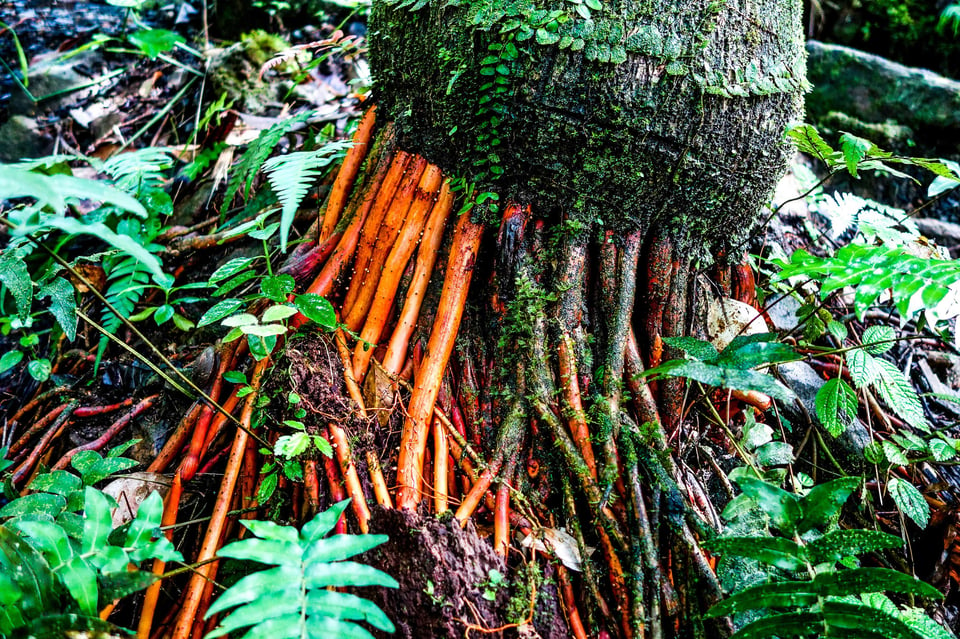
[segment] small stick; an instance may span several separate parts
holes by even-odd
[[[78,407],[74,412],[74,417],[88,417],[101,415],[116,411],[133,405],[134,399],[132,396],[120,402],[111,405],[91,406]]]
[[[348,347],[346,346],[345,335],[342,328],[338,328],[335,335],[335,339],[338,351],[344,370],[345,383],[348,393],[357,405],[361,416],[366,419],[366,412],[364,400],[358,384],[354,376],[352,364]]]
[[[188,639],[201,601],[205,585],[215,569],[217,562],[213,561],[218,548],[239,475],[240,467],[244,457],[250,424],[262,379],[270,360],[266,358],[256,363],[250,385],[255,391],[246,396],[240,422],[243,427],[237,430],[211,517],[197,559],[197,563],[203,563],[192,576],[187,586],[175,628],[171,639]]]
[[[167,539],[173,541],[173,528],[176,523],[182,491],[182,482],[179,472],[174,477],[172,484],[164,502],[164,508],[161,520],[161,526]],[[161,588],[162,582],[158,580],[147,588],[137,627],[137,639],[149,639],[158,600]],[[153,575],[163,575],[166,563],[156,558],[153,563],[152,571]]]
[[[363,116],[354,135],[352,147],[348,150],[331,190],[318,238],[318,243],[325,241],[332,233],[335,228],[353,185],[367,151],[374,127],[376,106],[372,106]]]
[[[347,494],[351,499],[351,505],[358,520],[360,530],[364,534],[368,532],[368,525],[370,517],[370,513],[352,456],[351,449],[346,437],[345,431],[338,425],[331,422],[328,427],[333,446],[344,478]]]
[[[52,470],[61,470],[66,468],[73,457],[78,453],[85,450],[100,450],[107,444],[136,417],[151,407],[160,395],[156,394],[142,400],[129,412],[109,426],[98,438],[80,446],[76,447],[65,454],[52,466]]]
[[[42,402],[56,395],[70,390],[70,386],[59,386],[39,394],[22,406],[7,422],[11,427],[19,422],[24,415],[36,408]]]
[[[23,478],[27,476],[41,455],[46,452],[48,446],[62,431],[71,417],[73,410],[80,404],[76,401],[74,401],[63,407],[52,424],[27,457],[15,471],[11,480],[14,485],[20,482]]]
[[[422,470],[429,424],[444,372],[452,352],[467,296],[477,253],[483,233],[483,225],[472,222],[469,215],[461,215],[455,231],[436,317],[425,354],[408,407],[408,415],[402,432],[398,464],[397,479],[399,488],[397,507],[415,510],[421,498]]]
[[[366,455],[367,465],[377,502],[382,506],[393,509],[393,505],[379,459],[373,450],[367,450]]]
[[[428,216],[434,220],[433,212],[441,208],[434,205],[434,197],[441,185],[442,173],[438,167],[431,165],[424,172],[403,226],[395,243],[384,263],[380,278],[360,334],[360,340],[355,349],[353,359],[354,376],[357,381],[363,380],[373,353],[373,346],[379,341],[390,314],[405,268],[416,247]],[[445,210],[440,209],[437,216],[444,219],[452,206],[453,198],[448,182],[444,182],[441,197]]]
[[[11,457],[17,453],[27,445],[32,437],[37,433],[42,431],[51,423],[56,420],[70,404],[62,404],[51,411],[38,420],[22,435],[10,447],[7,454]],[[74,402],[74,405],[79,405],[79,402]]]
[[[194,402],[190,409],[182,419],[157,456],[147,468],[147,472],[161,473],[166,469],[180,451],[192,431],[203,408],[203,404],[199,400]]]
[[[400,315],[384,356],[382,365],[388,374],[397,375],[400,371],[406,358],[410,339],[414,332],[421,308],[442,242],[444,229],[455,197],[449,189],[449,181],[446,181],[425,227],[418,251],[415,271]]]

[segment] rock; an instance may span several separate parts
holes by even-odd
[[[49,146],[45,140],[43,134],[39,129],[35,119],[21,115],[14,115],[0,127],[0,138],[3,142],[0,146],[0,162],[16,162],[28,158],[35,158],[46,154]]]
[[[822,427],[816,415],[815,404],[816,394],[826,381],[817,374],[812,367],[804,362],[789,362],[777,366],[777,372],[787,386],[793,390],[806,413],[795,403],[782,405],[783,411],[790,421],[801,426],[792,432],[795,437],[801,437],[804,431],[803,425],[807,422],[807,414],[817,427]],[[863,452],[865,447],[872,441],[866,426],[856,417],[846,431],[836,438],[824,433],[824,439],[831,447],[831,452],[846,472],[854,474],[862,473],[867,464]]]
[[[920,139],[940,141],[960,139],[960,83],[924,69],[908,67],[875,55],[842,46],[811,41],[807,43],[808,59],[808,77],[816,88],[807,97],[806,103],[809,118],[817,123],[832,112],[841,112],[865,123],[910,127]]]
[[[960,244],[960,224],[940,220],[931,218],[915,218],[914,220],[919,230],[923,235],[936,241],[939,245],[949,247]]]
[[[767,317],[775,330],[789,332],[798,326],[799,319],[796,313],[801,307],[801,302],[790,294],[777,297],[766,309]]]
[[[76,104],[105,89],[103,84],[91,85],[91,81],[100,76],[99,71],[92,76],[84,70],[91,69],[101,69],[102,57],[97,52],[87,52],[62,61],[56,58],[35,63],[29,70],[29,91],[40,103],[34,103],[27,94],[18,88],[13,91],[10,102],[10,112],[14,114],[29,115],[34,116],[46,110],[53,111]]]

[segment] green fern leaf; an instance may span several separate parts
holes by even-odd
[[[218,552],[218,556],[245,559],[277,566],[245,576],[220,596],[208,609],[206,617],[233,609],[205,639],[213,639],[241,628],[250,628],[245,636],[269,639],[309,637],[334,637],[372,639],[370,632],[352,621],[365,621],[384,632],[394,632],[394,626],[378,606],[355,595],[326,591],[325,587],[331,585],[360,587],[375,585],[398,588],[397,582],[386,574],[366,565],[344,560],[387,541],[386,535],[340,535],[324,538],[334,527],[349,502],[346,500],[319,514],[300,531],[270,522],[242,522],[257,537],[231,543]]]
[[[148,191],[163,189],[166,178],[164,172],[173,166],[173,159],[168,149],[157,147],[146,147],[146,148],[127,153],[121,153],[113,156],[106,161],[103,166],[103,172],[109,175],[114,181],[117,187],[139,198]]]
[[[312,115],[313,111],[308,111],[282,121],[261,132],[257,139],[248,146],[239,163],[231,172],[230,180],[227,185],[221,210],[221,215],[225,215],[232,204],[234,198],[243,187],[243,199],[249,198],[255,177],[259,172],[264,162],[275,149],[282,138],[294,127],[307,121]]]
[[[351,143],[330,143],[314,151],[297,152],[272,158],[263,164],[263,169],[282,206],[280,228],[281,251],[286,251],[290,228],[297,210],[313,182],[322,175],[322,169],[328,166],[342,155]]]

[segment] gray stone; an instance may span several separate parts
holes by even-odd
[[[924,137],[951,133],[960,140],[960,83],[924,69],[908,67],[875,55],[842,46],[811,41],[807,43],[808,59],[808,76],[815,88],[808,96],[806,103],[809,116],[814,121],[820,121],[832,112],[842,112],[865,123],[894,124],[911,128],[916,134]]]
[[[798,424],[805,424],[808,417],[818,427],[823,428],[816,415],[815,402],[816,394],[826,381],[820,377],[812,367],[804,362],[789,362],[777,366],[777,371],[782,380],[797,396],[803,410],[795,403],[782,405],[783,411],[789,420]],[[824,437],[838,463],[849,473],[862,473],[866,466],[863,450],[872,441],[867,427],[856,417],[848,428],[838,437],[834,438],[825,433]],[[799,436],[803,431],[794,430],[794,434]]]
[[[28,158],[40,157],[48,153],[47,146],[34,118],[18,115],[14,115],[0,127],[0,162],[16,162]]]

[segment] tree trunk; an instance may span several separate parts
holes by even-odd
[[[398,448],[396,506],[407,514],[375,510],[369,527],[392,535],[377,561],[402,583],[402,596],[382,600],[405,637],[438,637],[494,628],[505,636],[700,637],[730,634],[725,623],[700,620],[720,594],[716,578],[697,541],[710,530],[696,497],[706,493],[690,473],[679,473],[669,446],[684,430],[681,420],[683,384],[674,379],[647,386],[638,374],[675,355],[661,338],[700,332],[694,297],[706,269],[728,297],[738,283],[730,271],[761,218],[763,204],[786,166],[785,127],[798,113],[806,80],[798,0],[657,0],[566,2],[544,10],[521,2],[481,0],[429,3],[375,3],[370,25],[379,120],[390,121],[398,149],[437,164],[455,185],[476,184],[473,218],[459,217],[445,267],[444,281],[432,327],[421,314],[413,386]],[[558,556],[581,554],[583,572],[539,560],[517,542],[528,536]],[[378,366],[368,372],[366,402],[390,404]],[[343,303],[348,326],[359,332],[363,313],[351,291]],[[413,190],[423,167],[405,159],[403,174]],[[454,521],[422,519],[447,508],[458,507]],[[509,574],[509,591],[493,584],[491,569]],[[492,529],[492,542],[476,539],[474,527]],[[360,386],[367,367],[353,359]],[[443,470],[448,449],[455,472]],[[493,222],[491,202],[504,203]],[[482,233],[485,226],[499,223],[499,232]],[[364,339],[385,343],[376,330]],[[454,442],[457,425],[467,441]]]

